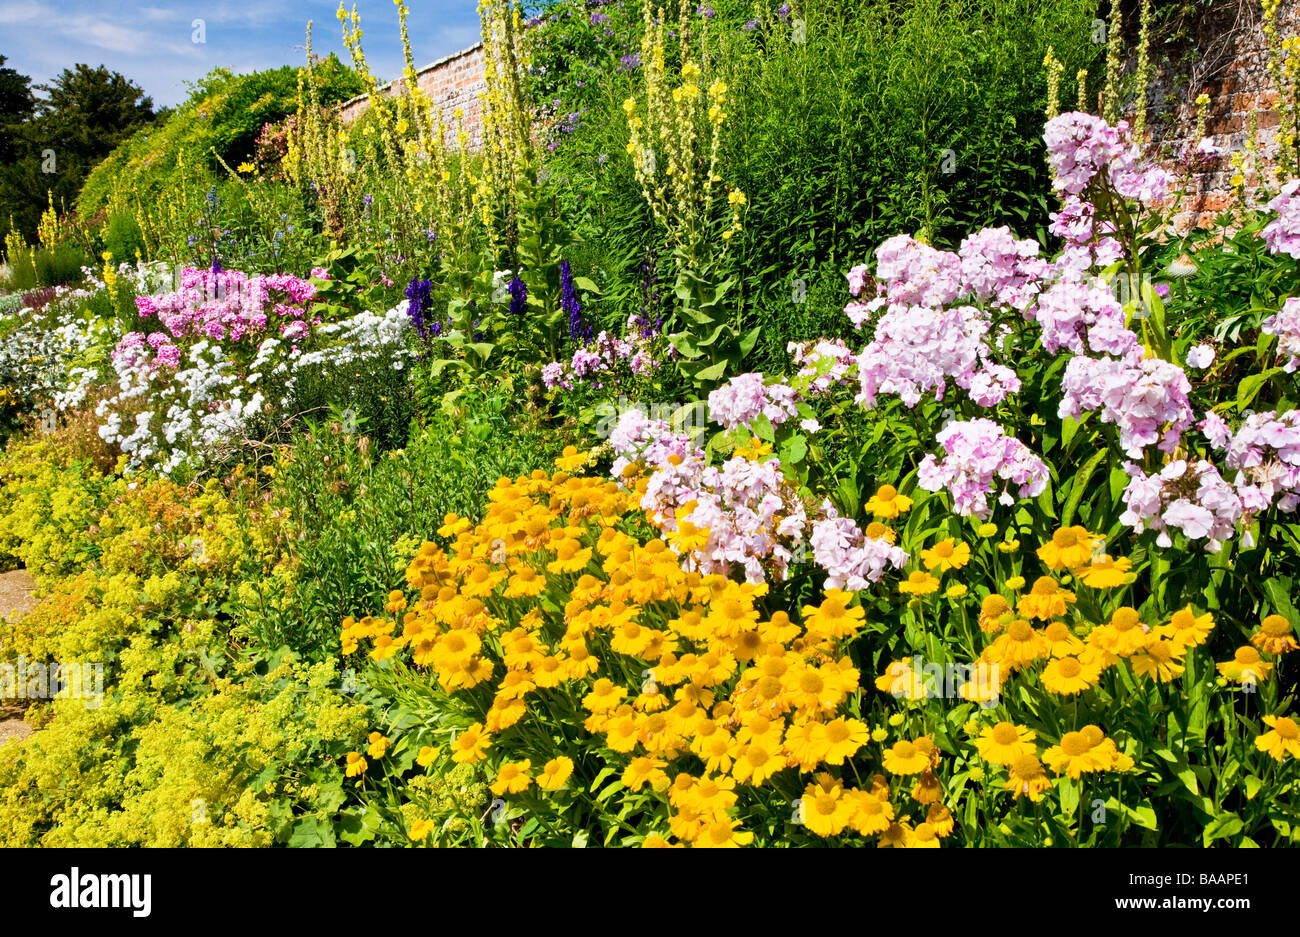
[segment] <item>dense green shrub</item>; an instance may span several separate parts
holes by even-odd
[[[919,232],[946,246],[981,225],[1008,224],[1024,236],[1039,233],[1047,221],[1046,170],[1040,134],[1047,93],[1042,61],[1050,44],[1069,77],[1096,61],[1102,47],[1090,42],[1096,0],[1049,4],[1028,0],[850,4],[836,0],[814,0],[796,6],[717,1],[697,9],[689,21],[728,83],[726,141],[719,174],[749,197],[744,229],[736,254],[743,287],[734,299],[763,330],[750,364],[757,367],[778,359],[787,341],[842,330],[843,274],[883,240],[899,232]],[[605,289],[611,326],[641,303],[644,258],[654,239],[625,148],[629,137],[621,103],[639,83],[640,3],[627,0],[592,7],[572,0],[546,6],[533,35],[535,47],[529,84],[546,121],[553,154],[550,171],[563,188],[583,244],[581,258]],[[1065,82],[1062,97],[1074,95],[1073,82]]]
[[[297,98],[297,69],[291,65],[241,76],[219,68],[191,86],[189,99],[174,112],[164,124],[145,127],[121,145],[90,173],[77,204],[82,217],[92,217],[108,208],[116,195],[131,193],[140,204],[148,205],[175,183],[180,158],[189,166],[217,171],[216,156],[234,166],[252,156],[258,134],[266,123],[277,121],[295,109]],[[347,99],[362,90],[357,77],[333,56],[317,64],[323,102],[327,103]]]

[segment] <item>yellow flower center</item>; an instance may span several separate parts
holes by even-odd
[[[1263,620],[1262,625],[1262,629],[1263,633],[1271,637],[1280,637],[1289,634],[1291,630],[1290,624],[1286,619],[1279,615],[1270,615]]]
[[[1087,737],[1081,732],[1069,732],[1061,739],[1061,749],[1068,756],[1072,758],[1081,756],[1087,753],[1093,746]]]
[[[1281,738],[1287,740],[1291,740],[1300,739],[1300,726],[1292,719],[1285,717],[1281,717],[1276,720],[1274,729]]]
[[[888,502],[894,500],[898,494],[897,490],[893,485],[885,484],[878,489],[877,496],[879,500]]]
[[[1008,634],[1014,641],[1021,642],[1028,640],[1032,634],[1032,628],[1028,622],[1022,619],[1017,619],[1008,627]]]
[[[1074,678],[1081,672],[1082,667],[1079,661],[1072,657],[1067,657],[1060,660],[1058,665],[1058,669],[1062,676],[1069,678]]]
[[[1019,734],[1015,726],[1008,722],[1001,722],[996,725],[991,736],[998,745],[1006,746],[1014,743],[1019,740]]]
[[[1111,624],[1114,629],[1121,632],[1129,630],[1139,625],[1140,619],[1136,610],[1130,607],[1120,607],[1114,614],[1111,620]]]

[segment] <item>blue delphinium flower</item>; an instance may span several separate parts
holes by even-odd
[[[407,313],[415,326],[418,334],[422,340],[428,338],[428,331],[425,325],[425,318],[431,306],[431,280],[413,277],[406,289],[405,294],[409,302]],[[436,335],[440,330],[440,324],[434,323],[439,327],[432,332]]]
[[[510,281],[507,288],[510,295],[509,314],[513,316],[522,316],[526,310],[527,290],[526,284],[517,276]]]
[[[570,264],[567,260],[562,260],[560,264],[561,288],[561,310],[568,314],[570,338],[576,343],[580,343],[584,346],[592,340],[593,336],[591,328],[583,322],[581,315],[581,307],[576,295]]]

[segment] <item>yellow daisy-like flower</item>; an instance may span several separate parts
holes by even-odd
[[[1154,630],[1156,634],[1182,647],[1192,647],[1201,645],[1207,640],[1210,632],[1213,628],[1213,616],[1208,612],[1196,617],[1190,606],[1174,613],[1168,623]]]
[[[993,634],[1001,631],[1009,621],[1011,606],[1003,596],[996,592],[985,597],[982,601],[978,624],[982,631]],[[1009,619],[1004,621],[1004,617]]]
[[[1241,683],[1257,683],[1267,678],[1273,667],[1271,663],[1262,660],[1258,651],[1255,647],[1247,645],[1237,649],[1232,660],[1215,665],[1221,675],[1229,679]]]
[[[440,753],[441,749],[431,746],[423,746],[418,752],[416,760],[421,767],[427,767],[434,762]]]
[[[844,798],[849,804],[852,810],[848,824],[857,832],[863,835],[875,835],[885,832],[894,820],[895,812],[888,799],[888,791],[883,798],[870,791],[862,790],[853,790],[845,793]]]
[[[865,508],[878,518],[891,519],[897,517],[911,509],[913,503],[912,499],[899,493],[893,485],[885,484],[879,487],[877,491],[865,504]]]
[[[473,763],[483,760],[486,756],[486,750],[491,739],[484,731],[483,724],[475,723],[460,733],[452,743],[452,760],[457,763]]]
[[[1086,664],[1074,656],[1063,656],[1052,660],[1042,671],[1041,678],[1043,685],[1050,691],[1056,694],[1065,696],[1076,695],[1094,686],[1100,677],[1101,670],[1100,666]]]
[[[1092,557],[1094,547],[1101,539],[1099,535],[1090,533],[1081,525],[1057,529],[1050,541],[1038,549],[1037,556],[1051,570],[1070,569],[1083,566],[1088,563]]]
[[[566,756],[559,756],[547,762],[537,780],[538,787],[547,790],[554,790],[563,786],[571,775],[574,769],[574,762]]]
[[[1104,589],[1116,588],[1125,584],[1128,580],[1132,564],[1130,559],[1126,557],[1115,558],[1107,556],[1099,560],[1095,560],[1087,565],[1074,568],[1072,573],[1076,579],[1091,588]]]
[[[556,467],[565,472],[571,472],[590,463],[593,457],[592,452],[579,452],[573,445],[565,447],[561,455],[554,460]]]
[[[1010,765],[1026,754],[1034,754],[1036,750],[1033,741],[1037,734],[1025,726],[1019,726],[1007,721],[983,729],[975,743],[977,750],[982,758],[994,764]]]
[[[936,592],[939,587],[939,579],[928,573],[915,569],[909,576],[907,580],[900,582],[898,588],[900,593],[920,595],[927,595]]]
[[[1132,656],[1130,660],[1135,673],[1147,676],[1158,682],[1168,682],[1183,673],[1185,669],[1183,662],[1185,651],[1182,645],[1161,639],[1157,639],[1147,643],[1142,652]]]
[[[518,762],[509,762],[502,766],[495,781],[488,787],[494,795],[501,796],[508,793],[512,794],[521,792],[527,789],[532,783],[530,759],[524,759]]]
[[[368,767],[368,764],[363,756],[357,751],[347,753],[345,776],[349,778],[353,777],[357,777],[365,773]]]
[[[1037,802],[1043,792],[1051,786],[1043,766],[1037,757],[1032,752],[1023,755],[1009,766],[1008,779],[1004,785],[1005,789],[1013,791],[1015,800],[1025,795],[1032,801]]]
[[[693,840],[692,845],[697,848],[736,848],[747,845],[752,842],[754,834],[737,829],[736,825],[738,821],[734,818],[724,816],[705,824],[699,835]]]
[[[1264,618],[1259,629],[1250,639],[1251,644],[1262,651],[1278,655],[1300,649],[1293,632],[1290,622],[1282,616],[1274,614]]]
[[[1044,575],[1035,581],[1030,593],[1021,598],[1017,606],[1018,615],[1046,620],[1065,615],[1068,605],[1077,601],[1074,593],[1068,590],[1062,589],[1055,579]]]
[[[901,740],[884,752],[883,761],[884,768],[892,774],[902,776],[917,774],[926,769],[930,762],[929,755],[919,749],[915,743],[907,740]]]
[[[1265,715],[1263,720],[1272,730],[1257,737],[1255,743],[1257,749],[1266,753],[1278,761],[1283,761],[1288,755],[1293,758],[1300,758],[1300,729],[1295,720],[1288,717]]]
[[[375,731],[369,734],[369,745],[366,753],[372,758],[377,759],[382,758],[386,752],[390,744],[390,740],[379,732]]]
[[[928,571],[941,573],[951,569],[962,569],[970,560],[971,550],[969,545],[963,542],[959,542],[951,537],[937,543],[930,549],[921,551],[921,558]]]
[[[435,825],[432,819],[422,818],[413,824],[408,832],[408,838],[413,842],[419,842],[425,840],[432,832]]]
[[[921,822],[915,828],[904,844],[906,848],[939,848],[940,844],[936,829],[928,822]]]

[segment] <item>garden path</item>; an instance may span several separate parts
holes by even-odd
[[[34,597],[36,582],[24,568],[0,574],[0,616],[7,619],[16,614],[24,613],[37,603]],[[13,701],[0,701],[0,744],[13,740],[19,740],[29,735],[32,730],[22,719],[22,708]]]

